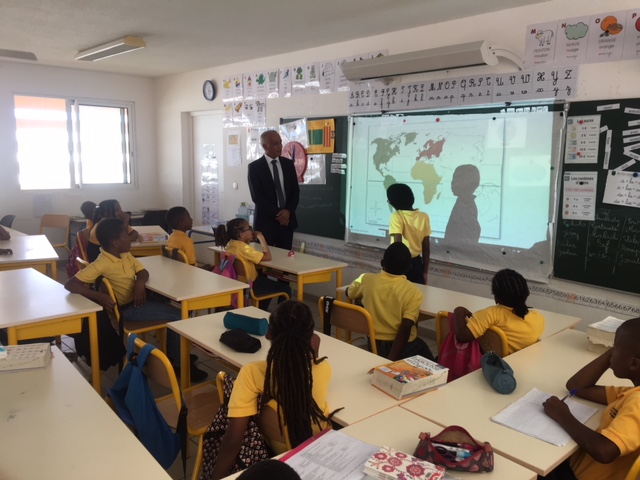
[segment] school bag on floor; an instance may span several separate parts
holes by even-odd
[[[120,418],[129,426],[134,429],[136,436],[163,468],[168,469],[174,462],[183,445],[186,447],[186,426],[187,410],[183,400],[176,430],[174,433],[159,410],[145,374],[142,370],[150,354],[157,347],[147,344],[136,354],[134,344],[137,335],[129,335],[128,362],[113,386],[108,392],[108,396],[113,400]],[[186,449],[183,449],[183,457],[186,457]]]
[[[229,425],[228,410],[229,400],[235,379],[227,374],[224,379],[224,401],[208,428],[203,438],[203,447],[202,466],[199,480],[207,480],[211,478],[223,437]],[[260,432],[255,418],[259,415],[262,404],[261,397],[258,397],[258,413],[249,420],[238,456],[229,474],[237,472],[263,460],[270,458],[274,455],[263,436]]]

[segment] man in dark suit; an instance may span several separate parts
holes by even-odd
[[[248,182],[252,200],[255,205],[255,213],[254,228],[258,231],[262,232],[269,245],[291,250],[292,244],[293,232],[297,226],[297,221],[295,213],[299,200],[299,188],[296,171],[293,161],[280,156],[282,152],[282,141],[280,136],[275,130],[268,130],[261,135],[261,143],[265,153],[261,158],[250,163],[248,167]]]

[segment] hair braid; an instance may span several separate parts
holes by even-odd
[[[296,447],[313,435],[313,424],[321,425],[321,423],[328,420],[313,398],[313,365],[322,362],[325,358],[317,359],[310,341],[314,331],[313,318],[309,307],[298,301],[288,301],[281,304],[270,318],[271,347],[268,354],[264,390],[266,400],[274,399],[279,407],[277,412],[281,428],[285,424],[292,447]]]
[[[523,276],[514,270],[508,269],[503,269],[494,276],[492,282],[492,292],[499,303],[512,308],[514,313],[523,319],[529,313],[529,309],[525,303],[530,293],[527,283]]]
[[[240,218],[235,218],[226,223],[226,228],[224,224],[222,224],[217,227],[215,231],[215,244],[218,246],[224,246],[231,240],[235,240],[239,238],[242,232],[245,220]]]

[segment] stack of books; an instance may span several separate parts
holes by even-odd
[[[157,243],[169,240],[168,239],[168,235],[160,232],[155,232],[151,233],[139,233],[139,242],[148,242]]]
[[[372,385],[378,388],[384,392],[397,399],[402,399],[409,396],[424,392],[437,387],[447,382],[448,374],[448,368],[442,366],[421,356],[415,356],[376,367],[373,373]]]
[[[616,330],[625,320],[623,320],[610,316],[602,320],[594,323],[588,326],[586,332],[588,340],[588,350],[600,353],[604,353],[608,349],[612,347],[614,342]]]

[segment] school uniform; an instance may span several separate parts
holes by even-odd
[[[398,210],[391,214],[389,231],[390,235],[397,234],[401,234],[403,243],[407,246],[411,253],[412,259],[412,270],[406,275],[411,282],[425,284],[423,275],[424,267],[424,260],[422,257],[422,245],[424,237],[430,237],[432,233],[429,216],[417,209],[415,210]]]
[[[166,243],[166,247],[170,249],[178,249],[183,251],[186,255],[188,261],[190,265],[196,265],[196,255],[194,241],[188,236],[186,232],[174,229],[172,233]]]

